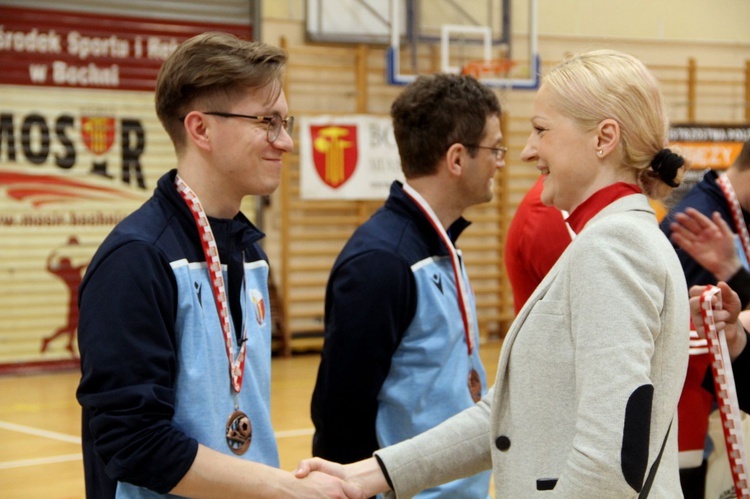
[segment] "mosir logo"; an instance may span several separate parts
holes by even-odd
[[[123,186],[134,187],[141,191],[147,189],[140,159],[147,145],[144,129],[140,120],[93,114],[85,114],[77,118],[73,115],[63,114],[53,119],[34,113],[23,116],[16,116],[10,113],[0,113],[0,162],[35,165],[52,165],[61,170],[69,170],[80,164],[79,158],[81,145],[93,155],[90,165],[84,165],[90,174],[113,179],[119,179]],[[112,198],[112,196],[131,198],[127,190],[113,188],[109,189],[87,185],[84,176],[41,175],[31,171],[27,174],[13,168],[13,172],[0,170],[0,178],[8,196],[19,200],[26,199],[35,205],[62,200]],[[120,149],[119,161],[112,161],[110,150],[119,139]]]
[[[115,118],[110,116],[81,116],[81,133],[84,143],[88,150],[97,155],[105,154],[112,147],[115,137],[115,126],[116,128]]]

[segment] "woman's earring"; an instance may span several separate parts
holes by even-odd
[[[598,150],[597,153],[600,156],[604,155],[603,154],[603,150]]]

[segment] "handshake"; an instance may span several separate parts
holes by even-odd
[[[311,495],[303,497],[322,497],[354,499],[364,499],[389,490],[389,486],[383,473],[375,458],[370,458],[350,464],[343,465],[319,458],[312,458],[301,461],[297,469],[293,473],[295,477],[305,482],[305,489],[309,489]]]

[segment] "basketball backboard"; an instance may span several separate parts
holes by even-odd
[[[540,61],[538,56],[536,22],[537,0],[415,0],[390,0],[389,18],[390,22],[390,40],[387,56],[388,81],[392,84],[408,84],[419,75],[437,72],[462,72],[472,74],[489,86],[502,88],[535,89],[539,86]]]
[[[407,84],[419,75],[437,72],[463,72],[472,74],[489,86],[505,88],[534,89],[539,85],[540,64],[537,47],[537,0],[306,0],[306,36],[312,42],[361,43],[387,46],[387,81],[392,84]]]

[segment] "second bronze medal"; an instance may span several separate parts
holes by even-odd
[[[480,378],[478,373],[475,369],[471,369],[468,378],[468,385],[471,396],[474,402],[477,403],[481,399],[482,393],[482,387]]]

